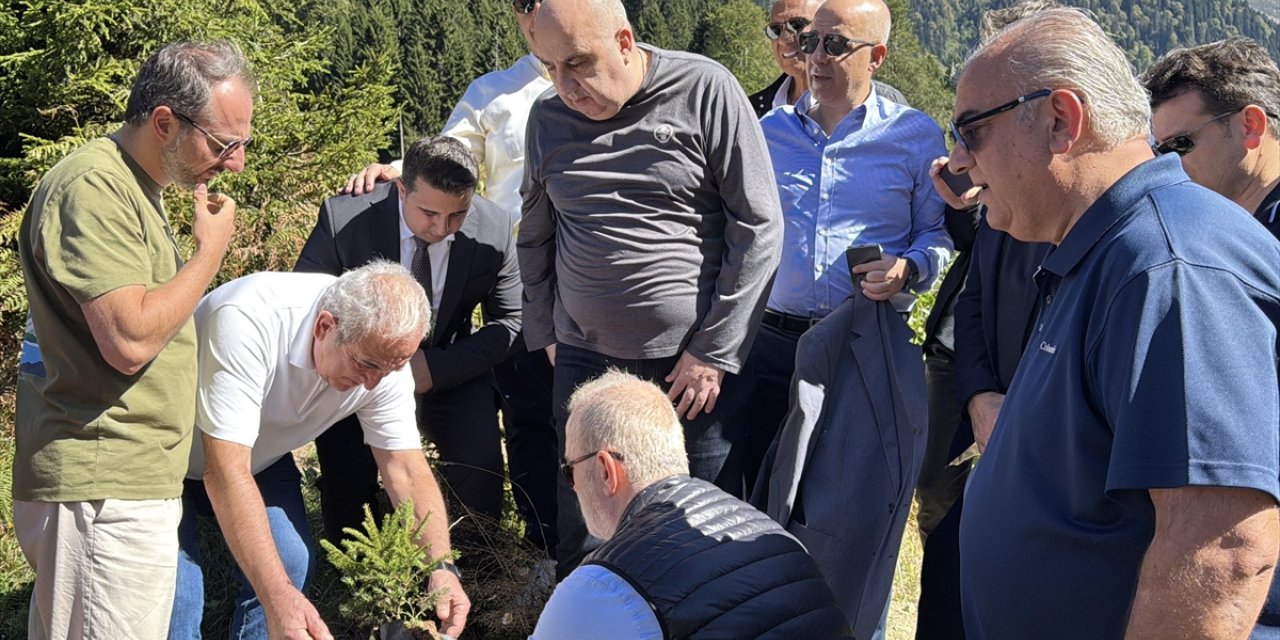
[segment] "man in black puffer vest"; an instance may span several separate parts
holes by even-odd
[[[559,585],[541,615],[531,640],[609,637],[621,639],[791,639],[822,640],[849,637],[849,626],[816,564],[798,542],[764,514],[709,483],[690,477],[681,424],[665,394],[655,384],[612,370],[580,387],[570,398],[563,471],[577,495],[589,531],[606,541]]]

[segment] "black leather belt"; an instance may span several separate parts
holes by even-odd
[[[767,325],[774,327],[787,332],[796,333],[803,333],[815,324],[819,322],[822,318],[812,318],[787,314],[779,312],[766,308],[763,315],[762,322]]]

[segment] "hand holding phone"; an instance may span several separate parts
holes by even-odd
[[[860,245],[852,246],[846,250],[846,257],[850,276],[856,291],[865,274],[853,274],[853,268],[860,265],[879,260],[882,256],[882,249],[880,245],[876,244],[870,245]]]
[[[935,189],[947,204],[955,209],[961,210],[968,209],[978,204],[972,181],[967,174],[956,174],[950,171],[947,157],[943,156],[933,160],[930,170]]]

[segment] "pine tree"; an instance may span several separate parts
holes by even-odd
[[[715,7],[706,13],[701,30],[700,47],[703,54],[717,60],[731,70],[747,92],[752,93],[765,87],[776,78],[778,72],[767,41],[761,34],[761,28],[767,20],[767,13],[750,0],[732,0]]]

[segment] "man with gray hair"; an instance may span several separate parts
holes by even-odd
[[[1196,182],[1223,195],[1250,212],[1275,236],[1280,236],[1280,114],[1280,71],[1265,47],[1250,38],[1236,37],[1195,47],[1177,49],[1159,58],[1141,78],[1151,96],[1153,133],[1159,153],[1173,152],[1181,157],[1184,170]]]
[[[1280,292],[1280,245],[1233,203],[1190,181],[1175,155],[1153,158],[1148,141],[1149,105],[1121,50],[1082,11],[1059,8],[1022,18],[979,47],[964,65],[957,88],[952,168],[970,174],[991,226],[1023,241],[1055,244],[1036,274],[1040,311],[981,462],[972,475],[961,525],[961,583],[967,638],[1242,638],[1248,636],[1263,603],[1280,547],[1280,391],[1276,363]]]
[[[29,306],[28,343],[18,379],[14,479],[14,528],[25,556],[37,574],[27,627],[30,638],[164,638],[173,591],[181,492],[195,411],[195,330],[190,316],[220,267],[234,224],[235,203],[226,196],[209,192],[207,183],[222,172],[243,170],[253,110],[254,81],[244,56],[232,43],[180,42],[163,47],[142,64],[128,99],[124,125],[112,135],[87,143],[60,161],[41,179],[23,218],[18,241]],[[189,261],[183,261],[162,205],[161,190],[170,183],[195,192],[191,231],[196,248]]]
[[[579,387],[569,400],[566,453],[560,469],[577,495],[589,531],[606,541],[558,586],[540,617],[533,640],[611,637],[634,639],[684,638],[831,639],[847,636],[848,626],[813,559],[795,539],[767,516],[707,482],[690,477],[681,423],[667,398],[655,384],[613,369]]]
[[[541,5],[534,18],[534,52],[547,69],[556,88],[536,101],[528,122],[523,214],[516,243],[524,289],[524,337],[528,349],[545,349],[554,367],[553,402],[563,455],[564,403],[580,383],[614,366],[664,384],[686,425],[685,439],[693,475],[741,492],[738,474],[723,473],[732,429],[726,419],[733,381],[752,343],[770,278],[777,264],[780,235],[778,192],[760,177],[773,174],[758,123],[737,81],[723,66],[698,55],[664,50],[638,43],[619,0],[559,0]],[[597,541],[588,540],[571,489],[561,482],[558,493],[558,575],[565,575]]]
[[[240,278],[209,293],[194,312],[200,350],[196,424],[201,437],[192,450],[184,487],[177,592],[169,638],[199,638],[204,603],[203,572],[196,520],[215,517],[236,562],[237,595],[230,636],[238,638],[332,638],[323,621],[303,594],[314,558],[293,450],[311,442],[337,420],[356,414],[393,504],[411,501],[418,521],[426,520],[418,541],[432,558],[445,560],[430,576],[430,590],[445,590],[437,606],[443,633],[456,637],[464,627],[470,605],[450,558],[448,523],[442,495],[422,452],[415,416],[414,379],[407,365],[429,329],[431,312],[425,292],[408,270],[395,263],[376,261],[336,277],[327,274],[261,273]]]

